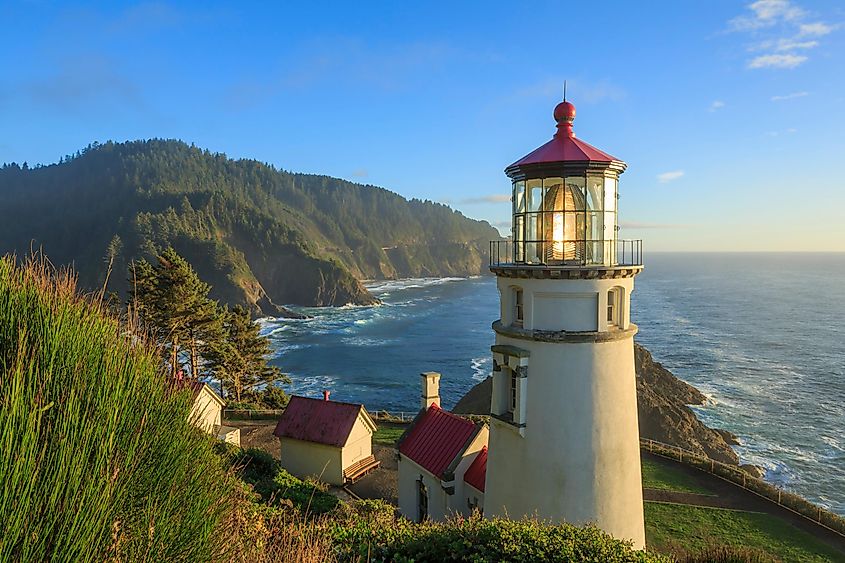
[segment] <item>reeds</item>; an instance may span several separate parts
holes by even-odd
[[[187,423],[189,393],[169,393],[157,354],[132,326],[105,314],[97,300],[79,297],[72,274],[54,270],[42,259],[32,259],[19,266],[12,257],[0,258],[0,531],[0,561],[208,561],[226,558],[227,539],[218,533],[231,512],[232,480],[223,470],[209,440]]]

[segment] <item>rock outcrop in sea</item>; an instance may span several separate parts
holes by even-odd
[[[654,359],[649,351],[639,344],[635,344],[635,364],[636,370],[640,437],[669,444],[707,456],[714,460],[735,465],[739,465],[739,458],[730,445],[737,444],[736,437],[728,431],[707,427],[688,406],[705,404],[706,398],[698,389],[679,379]],[[488,378],[473,387],[458,403],[452,411],[458,414],[488,415],[492,388],[492,379]],[[753,473],[758,468],[748,467],[749,472]]]

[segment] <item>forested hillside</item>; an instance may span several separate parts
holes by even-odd
[[[486,265],[487,241],[499,236],[487,222],[471,220],[442,204],[406,199],[387,190],[323,176],[288,173],[253,160],[235,160],[176,141],[152,140],[118,143],[95,144],[55,165],[33,168],[11,164],[0,169],[0,253],[26,254],[32,249],[42,249],[54,264],[74,264],[83,287],[100,289],[112,264],[107,289],[126,296],[129,266],[138,257],[151,257],[170,245],[189,261],[201,277],[213,284],[212,297],[269,314],[277,312],[274,303],[321,305],[365,304],[373,300],[358,279],[480,274]]]

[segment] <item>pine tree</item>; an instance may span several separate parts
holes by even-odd
[[[259,334],[260,327],[252,321],[249,311],[237,304],[232,310],[224,309],[223,337],[209,346],[205,354],[211,369],[221,380],[221,387],[228,389],[235,397],[236,402],[240,402],[246,395],[251,394],[259,387],[279,382],[290,382],[289,378],[281,373],[277,367],[268,364],[267,357],[271,351],[269,340]]]
[[[219,337],[221,321],[217,303],[207,298],[211,286],[201,281],[189,263],[171,248],[167,248],[157,257],[158,263],[154,266],[143,259],[134,265],[134,273],[129,280],[133,290],[133,296],[130,303],[167,354],[174,377],[181,368],[180,353],[188,352],[192,377],[199,376],[199,344],[205,339],[212,340]]]

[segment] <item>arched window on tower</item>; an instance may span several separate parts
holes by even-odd
[[[523,290],[518,287],[511,287],[513,308],[512,311],[512,320],[511,324],[518,327],[522,327],[524,322],[524,299]]]
[[[620,318],[620,311],[621,307],[620,298],[620,292],[616,287],[607,292],[607,322],[608,326],[615,326],[617,327],[621,325]]]

